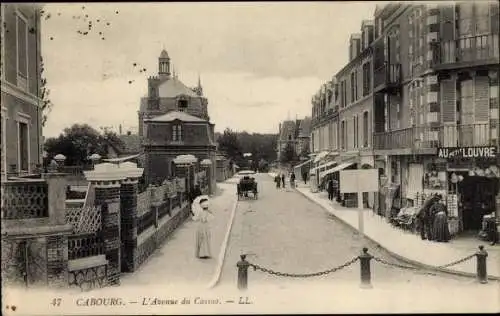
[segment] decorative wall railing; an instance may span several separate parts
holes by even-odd
[[[373,138],[374,144],[374,149],[388,150],[391,149],[403,149],[410,148],[415,149],[426,148],[449,147],[485,146],[496,145],[498,138],[495,128],[491,124],[485,123],[483,124],[470,124],[433,127],[413,127],[382,133],[375,133]]]
[[[71,235],[68,239],[68,259],[71,260],[100,255],[104,254],[104,241],[100,233],[96,234],[77,234]]]
[[[142,217],[143,215],[151,210],[151,190],[149,187],[147,190],[137,195],[137,217]]]
[[[149,211],[137,217],[137,234],[141,234],[144,231],[150,227],[154,225],[156,218],[156,214],[153,209],[150,209]]]
[[[14,180],[2,181],[1,186],[1,201],[2,219],[18,219],[41,218],[48,217],[48,185],[44,180],[32,179],[25,179],[21,180]]]
[[[73,226],[73,231],[75,234],[88,233],[95,233],[102,229],[102,218],[101,211],[100,207],[84,207],[82,208],[74,208],[66,209],[66,218],[67,222]]]

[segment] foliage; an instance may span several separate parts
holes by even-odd
[[[240,160],[242,156],[242,152],[240,146],[237,135],[237,133],[228,128],[226,128],[221,136],[217,139],[218,145],[218,149],[222,152],[226,154],[229,158],[235,161]]]
[[[274,134],[265,134],[253,133],[251,134],[245,131],[241,132],[237,132],[227,129],[222,134],[218,134],[217,140],[219,145],[219,150],[223,152],[235,163],[242,168],[259,169],[266,168],[268,161],[272,161],[276,159],[276,140],[277,136]],[[251,157],[243,157],[243,153],[252,153]]]
[[[66,158],[66,165],[81,165],[89,163],[88,156],[89,156],[95,153],[99,154],[101,157],[106,158],[108,154],[109,146],[117,148],[123,147],[123,143],[115,133],[107,130],[105,130],[101,133],[87,124],[75,124],[70,127],[65,129],[58,137],[52,138],[48,138],[44,144],[45,150],[48,154],[48,158],[51,159],[58,154],[63,154]]]
[[[41,123],[43,128],[45,126],[48,118],[48,115],[51,111],[53,107],[53,103],[50,99],[50,89],[47,88],[47,79],[43,77],[43,73],[45,69],[44,66],[43,58],[41,58],[40,63],[40,69],[41,67],[40,73],[41,77],[40,94],[40,99],[42,100],[41,107],[42,117],[42,121]]]
[[[297,158],[295,149],[292,143],[288,142],[285,147],[281,156],[281,162],[286,163],[288,163],[296,160]]]

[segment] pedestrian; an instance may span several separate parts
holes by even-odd
[[[451,238],[448,225],[448,217],[446,205],[442,202],[442,195],[438,195],[435,202],[431,208],[430,213],[434,215],[433,217],[432,234],[433,240],[440,242],[448,242]]]
[[[281,180],[280,175],[278,174],[276,175],[274,180],[276,184],[276,188],[278,189],[280,188]]]
[[[293,171],[292,172],[290,178],[290,183],[292,188],[296,187],[295,186],[295,175]]]
[[[302,178],[305,185],[307,182],[307,173],[305,172],[302,173]]]
[[[425,200],[422,206],[417,213],[417,218],[419,223],[419,227],[420,235],[422,240],[428,239],[430,240],[431,233],[429,224],[430,222],[429,218],[430,214],[430,209],[433,205],[437,198],[437,196],[436,195],[432,195],[427,199]]]
[[[283,188],[285,188],[285,176],[283,173],[281,176],[282,184]]]
[[[213,216],[213,213],[209,209],[209,201],[207,196],[201,196],[196,198],[194,202],[194,208],[193,208],[195,215],[194,219],[197,223],[196,237],[195,250],[195,254],[196,258],[202,259],[206,259],[211,258],[211,235],[209,223]]]
[[[334,194],[333,183],[333,179],[330,179],[327,184],[328,199],[331,201],[333,200]]]

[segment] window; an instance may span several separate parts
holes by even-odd
[[[350,103],[354,102],[355,100],[355,89],[356,83],[355,78],[355,74],[353,71],[351,74],[350,80],[351,96]]]
[[[2,108],[1,115],[1,135],[0,139],[1,145],[0,147],[1,151],[1,163],[0,161],[1,167],[1,173],[2,175],[6,174],[7,170],[6,159],[6,109]]]
[[[175,141],[182,141],[182,125],[178,124],[172,126],[172,140]]]
[[[358,117],[356,114],[353,118],[353,127],[354,131],[353,140],[353,147],[356,148],[358,147]]]
[[[188,101],[184,99],[182,99],[178,101],[178,111],[183,112],[185,112],[188,106]]]
[[[368,95],[371,91],[371,64],[372,63],[368,62],[364,64],[363,65],[363,96],[364,96]]]
[[[29,127],[27,121],[18,121],[18,167],[19,165],[18,171],[25,172],[29,172],[29,133]]]
[[[345,128],[346,130],[345,121],[342,121],[341,124],[341,133],[340,138],[341,144],[341,149],[345,149],[345,141],[346,135]]]
[[[461,107],[461,122],[464,124],[470,124],[474,123],[474,111],[473,88],[473,80],[465,80],[460,83],[460,89],[461,101],[460,99]]]
[[[369,142],[368,139],[368,134],[369,122],[368,113],[366,110],[363,114],[363,130],[362,135],[363,147],[368,147]]]
[[[17,51],[17,74],[26,80],[28,73],[28,31],[27,20],[21,15],[17,12],[16,21],[16,25],[17,33],[16,31]]]
[[[486,1],[485,3],[476,3],[475,29],[475,35],[480,35],[484,34],[489,33],[489,24],[490,20],[489,5]]]

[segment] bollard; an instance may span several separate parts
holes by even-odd
[[[244,260],[246,259],[246,255],[244,254],[240,256],[241,260],[237,263],[238,271],[238,289],[241,290],[245,290],[247,289],[248,281],[248,269],[250,265],[248,261]]]
[[[475,253],[477,260],[477,279],[481,284],[485,284],[488,282],[487,279],[487,264],[486,262],[488,254],[486,250],[484,250],[484,246],[480,245],[479,247],[479,251]]]
[[[361,283],[361,288],[363,288],[367,289],[372,288],[371,279],[370,260],[374,257],[368,253],[368,248],[364,247],[363,249],[363,253],[358,257],[360,261]]]

